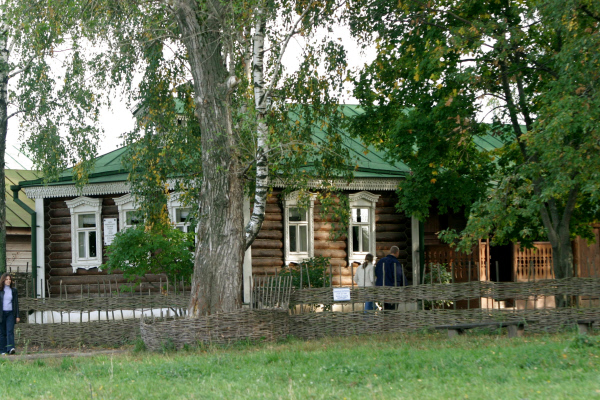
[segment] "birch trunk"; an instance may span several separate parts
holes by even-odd
[[[4,273],[7,269],[6,258],[6,202],[5,179],[5,159],[7,132],[8,112],[8,79],[10,71],[9,61],[8,40],[6,27],[2,23],[2,33],[0,33],[0,171],[1,169],[0,178],[0,273]]]
[[[243,217],[243,183],[238,174],[238,159],[235,153],[236,143],[234,138],[228,96],[232,80],[228,78],[221,54],[219,13],[219,1],[208,2],[209,13],[200,25],[198,7],[195,0],[180,0],[175,3],[177,20],[181,31],[182,40],[188,51],[189,61],[194,84],[196,111],[202,134],[202,163],[203,175],[201,185],[198,242],[196,249],[191,298],[189,305],[189,316],[194,317],[221,312],[232,311],[241,307],[242,262],[245,247]]]
[[[269,102],[267,94],[265,90],[264,75],[264,60],[265,22],[263,13],[259,11],[253,39],[253,69],[252,74],[254,90],[255,106],[257,113],[257,151],[255,156],[256,162],[256,178],[254,202],[252,215],[246,227],[245,250],[250,246],[258,234],[264,220],[264,216],[269,183],[268,178],[268,128],[265,119],[269,106]]]

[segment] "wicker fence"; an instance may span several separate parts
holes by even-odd
[[[237,341],[246,340],[254,341],[261,340],[273,341],[285,337],[290,334],[288,311],[280,310],[249,310],[243,309],[230,313],[213,314],[202,318],[181,318],[169,320],[143,319],[141,325],[141,336],[147,347],[152,350],[157,350],[168,344],[180,348],[186,345],[196,345],[201,343],[224,344]]]
[[[286,309],[261,310],[244,309],[231,313],[216,314],[197,319],[174,318],[163,310],[181,310],[187,307],[189,292],[181,293],[96,297],[32,299],[22,298],[21,311],[27,314],[28,323],[16,325],[17,345],[71,346],[86,345],[118,345],[141,335],[149,348],[156,350],[167,343],[180,347],[186,344],[211,343],[225,343],[240,340],[273,340],[290,335],[302,338],[422,330],[439,325],[469,322],[526,320],[535,322],[525,328],[531,332],[554,332],[581,319],[600,321],[600,278],[571,278],[559,280],[545,280],[533,282],[507,282],[499,283],[478,281],[450,284],[434,284],[400,287],[349,288],[351,301],[334,301],[331,288],[293,289],[289,299],[290,312]],[[446,304],[472,299],[494,299],[490,304],[499,304],[502,299],[524,300],[525,307],[456,309]],[[411,304],[415,305],[412,311],[361,311],[364,301]],[[572,307],[556,309],[549,303],[532,302],[529,308],[527,300],[565,296],[572,300]],[[446,305],[437,309],[424,309],[424,303],[444,300]],[[348,312],[337,312],[335,305],[346,305],[346,311],[354,303],[356,310]],[[42,315],[45,320],[35,319]]]
[[[21,322],[15,326],[15,333],[18,346],[63,346],[70,347],[82,345],[103,345],[116,346],[135,339],[140,336],[140,320],[142,316],[161,318],[185,315],[189,299],[189,292],[174,291],[159,293],[154,292],[124,293],[114,290],[109,290],[99,295],[88,296],[83,289],[80,296],[41,298],[36,299],[24,297],[19,298]]]

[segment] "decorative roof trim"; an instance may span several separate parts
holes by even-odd
[[[89,196],[112,194],[125,194],[131,191],[130,183],[126,181],[121,181],[117,182],[88,184],[81,188],[77,188],[74,184],[28,187],[22,188],[29,199],[36,199],[66,197]],[[397,189],[402,178],[357,178],[349,183],[343,180],[336,180],[332,182],[335,187],[342,190],[394,191]],[[324,187],[322,180],[309,180],[308,187],[312,189],[320,189]],[[273,180],[273,187],[278,188],[282,188],[286,187],[285,182],[280,179]],[[174,181],[169,181],[169,189],[174,189]]]
[[[130,193],[129,193],[125,195],[114,199],[115,204],[119,207],[131,202],[132,203],[136,202],[134,196]]]
[[[64,197],[89,196],[111,194],[121,194],[130,192],[130,183],[125,181],[116,182],[92,184],[88,184],[81,188],[77,188],[74,184],[68,185],[55,185],[49,186],[27,187],[23,188],[27,197],[33,199]]]
[[[349,183],[343,180],[336,180],[331,183],[338,189],[344,190],[393,191],[397,190],[399,183],[404,179],[400,178],[357,178]],[[311,189],[321,189],[325,186],[322,180],[308,180],[308,187]],[[285,183],[281,179],[277,179],[272,182],[274,188],[282,188],[286,187]]]
[[[361,192],[350,194],[349,197],[350,202],[354,202],[363,199],[369,202],[376,203],[381,195],[376,195],[366,191],[361,191]]]
[[[91,198],[83,196],[70,200],[66,201],[68,208],[72,210],[82,205],[86,205],[92,207],[100,207],[102,200],[101,198]]]
[[[301,191],[295,191],[291,193],[290,193],[285,197],[284,202],[286,203],[297,204],[299,198],[300,192]],[[309,193],[311,205],[311,208],[314,204],[315,199],[316,201],[317,195],[318,194],[313,193]]]

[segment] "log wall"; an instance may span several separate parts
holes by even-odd
[[[265,215],[265,220],[256,240],[252,245],[252,260],[253,274],[258,275],[274,274],[284,266],[283,203],[280,190],[272,192],[268,197]],[[408,279],[412,279],[410,218],[396,212],[395,206],[398,197],[392,192],[372,192],[380,195],[376,208],[376,251],[382,255],[386,255],[393,244],[400,248],[400,260],[404,266]],[[338,237],[333,240],[332,231],[336,228],[331,215],[325,215],[321,204],[317,199],[314,206],[314,256],[330,257],[332,266],[333,286],[348,286],[352,284],[355,266],[348,264],[347,232],[338,232]]]
[[[80,294],[83,284],[83,290],[92,294],[102,293],[106,285],[130,286],[121,273],[108,274],[95,268],[87,270],[78,268],[74,274],[72,267],[71,216],[70,211],[65,202],[73,197],[44,199],[45,255],[46,295],[57,296],[61,293]],[[102,206],[101,221],[105,218],[118,218],[118,208],[114,202],[114,198],[122,196],[118,195],[90,196],[96,198],[103,198]],[[156,291],[160,290],[157,282],[166,282],[166,277],[161,275],[147,275],[141,285],[134,285],[133,290],[146,292],[149,290]],[[102,246],[103,262],[106,262],[106,247]]]

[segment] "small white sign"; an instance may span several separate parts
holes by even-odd
[[[117,232],[117,218],[105,218],[103,222],[104,244],[106,246],[111,245]]]
[[[351,301],[350,288],[334,288],[333,291],[333,297],[334,301]]]

